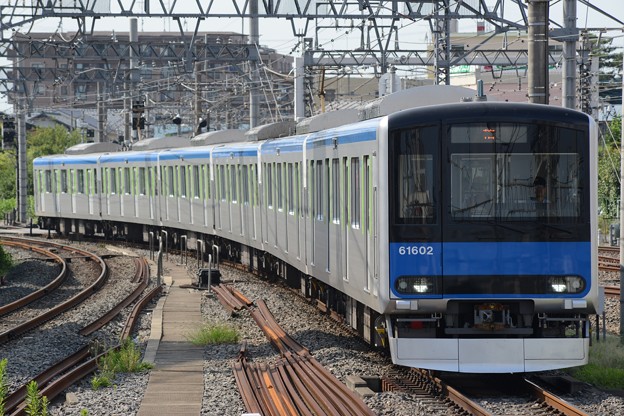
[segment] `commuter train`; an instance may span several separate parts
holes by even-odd
[[[202,253],[218,246],[222,255],[280,278],[317,302],[323,310],[338,316],[373,344],[388,349],[395,364],[444,371],[484,373],[532,372],[587,364],[592,315],[602,313],[602,300],[597,281],[597,132],[594,120],[581,112],[552,106],[486,101],[459,102],[468,90],[454,87],[422,87],[397,93],[356,110],[338,112],[288,125],[290,133],[282,138],[276,124],[247,132],[223,131],[183,142],[186,147],[138,150],[139,141],[132,151],[67,154],[37,158],[34,162],[35,208],[42,224],[61,233],[103,234],[110,238],[148,241],[150,235],[162,235],[169,247],[184,243]]]

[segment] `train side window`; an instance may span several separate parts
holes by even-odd
[[[238,165],[229,165],[231,186],[230,187],[231,199],[233,203],[237,203],[238,201],[238,186],[237,188]]]
[[[44,170],[45,184],[45,190],[47,193],[51,193],[52,191],[52,173],[50,170],[46,170],[45,172]]]
[[[287,183],[287,205],[289,215],[294,215],[294,200],[293,183],[294,181],[293,164],[288,162],[287,167],[287,175],[286,179]]]
[[[116,177],[117,171],[116,173],[116,168],[111,168],[110,171],[110,193],[112,194],[116,194],[117,192],[117,181]]]
[[[172,197],[175,196],[174,181],[174,170],[173,166],[168,166],[167,169],[167,188],[168,196]]]
[[[331,173],[332,187],[331,193],[332,205],[332,221],[335,225],[340,223],[340,168],[339,159],[335,158],[332,161]]]
[[[271,209],[273,208],[273,179],[272,164],[270,163],[268,164],[267,164],[265,169],[266,175],[267,200],[267,207]]]
[[[316,217],[318,221],[322,221],[324,213],[323,211],[324,207],[323,202],[324,202],[323,185],[323,160],[316,161],[316,177],[315,181],[316,189]]]
[[[146,195],[146,186],[145,173],[145,169],[144,167],[140,167],[138,171],[138,175],[139,193],[141,195]]]
[[[186,198],[187,194],[186,172],[186,170],[185,166],[178,166],[179,176],[180,195],[182,198]]]
[[[84,170],[80,169],[78,170],[77,171],[77,193],[83,194],[85,193],[84,180]]]
[[[315,173],[315,162],[311,160],[310,165],[308,172],[308,190],[309,188],[308,196],[309,194],[308,206],[309,214],[310,218],[315,218],[316,214],[316,186],[315,182],[316,178]]]
[[[301,164],[297,162],[294,169],[295,179],[295,198],[294,207],[295,213],[298,213],[303,218],[303,211],[301,208],[301,194],[302,190],[301,177]]]
[[[351,224],[353,228],[360,228],[360,219],[361,213],[360,209],[361,205],[360,197],[361,193],[360,189],[361,183],[360,159],[356,157],[351,158],[351,164],[350,168],[351,178],[350,190],[351,202],[350,204],[351,210],[350,209]]]
[[[283,211],[283,188],[282,167],[282,163],[276,163],[276,193],[277,207],[278,211]]]
[[[68,185],[67,170],[64,169],[60,171],[60,179],[61,193],[67,193],[68,191]]]
[[[242,179],[242,200],[245,205],[249,205],[249,181],[248,174],[249,174],[247,165],[242,165],[241,167],[242,171],[241,175]]]
[[[69,171],[68,182],[68,193],[73,194],[74,194],[76,186],[75,185],[76,176],[75,175],[75,171],[74,169],[70,169]]]
[[[199,166],[192,166],[192,180],[193,192],[193,196],[196,200],[200,198],[200,181]]]
[[[124,194],[126,195],[130,195],[131,193],[131,185],[130,168],[127,167],[123,169]]]

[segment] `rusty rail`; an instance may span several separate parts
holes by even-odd
[[[39,299],[58,287],[64,281],[67,276],[67,263],[63,258],[52,252],[29,244],[24,242],[0,239],[0,245],[4,245],[22,248],[23,249],[36,252],[45,256],[60,264],[61,268],[61,273],[47,285],[42,288],[31,293],[13,302],[6,305],[0,306],[0,316],[4,315],[21,308],[38,299]]]
[[[370,415],[374,415],[360,397],[356,395],[311,356],[308,349],[299,344],[280,327],[263,300],[256,301],[256,308],[242,295],[237,295],[235,290],[234,296],[245,301],[252,317],[278,351],[282,358],[275,363],[269,364],[264,363],[258,364],[248,362],[245,355],[246,345],[242,348],[237,361],[233,366],[234,375],[247,411],[270,416],[276,415]]]
[[[108,267],[102,258],[92,253],[79,249],[54,243],[45,242],[45,244],[85,256],[98,263],[102,271],[95,282],[73,297],[31,320],[25,322],[16,326],[11,329],[0,334],[0,344],[8,341],[24,333],[41,325],[49,320],[70,309],[87,299],[93,293],[100,289],[104,284],[108,275]],[[9,241],[28,241],[42,245],[42,241],[32,240],[10,237]]]
[[[121,302],[100,318],[84,328],[80,331],[80,335],[87,336],[101,328],[112,320],[127,306],[136,300],[143,292],[147,287],[149,283],[149,266],[145,258],[135,259],[136,270],[135,275],[132,281],[139,284],[132,293],[131,293]]]
[[[81,379],[97,370],[97,366],[98,360],[110,351],[120,348],[122,344],[118,344],[107,351],[90,358],[91,354],[87,345],[71,356],[59,362],[32,379],[37,382],[40,389],[40,395],[52,400],[69,387]],[[128,337],[137,321],[140,310],[162,290],[160,286],[153,289],[137,302],[125,324],[120,337],[120,341]],[[27,383],[7,398],[5,409],[6,414],[13,416],[24,416],[26,413],[26,403],[24,402],[26,395]]]

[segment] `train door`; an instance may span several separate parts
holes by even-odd
[[[374,235],[373,218],[375,218],[373,189],[371,158],[366,154],[363,159],[363,167],[364,215],[362,226],[363,226],[363,233],[365,240],[366,266],[367,287],[372,288],[373,295],[377,297],[377,285],[373,283],[375,272],[375,252]]]

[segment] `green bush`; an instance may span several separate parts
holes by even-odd
[[[141,352],[134,342],[130,339],[125,339],[119,349],[113,349],[103,356],[98,361],[99,373],[92,378],[91,383],[93,389],[111,386],[116,373],[121,373],[140,372],[146,370],[151,369],[153,365],[141,361]]]
[[[2,245],[0,245],[0,281],[4,275],[13,267],[13,260],[9,253],[7,253],[4,249]]]
[[[0,360],[0,416],[5,415],[5,406],[6,400],[8,393],[8,384],[6,380],[6,376],[7,358]]]
[[[186,337],[193,345],[200,346],[204,346],[210,344],[235,343],[239,341],[239,336],[236,330],[232,327],[222,324],[217,324],[213,325],[209,324],[202,325],[202,327],[186,336]]]
[[[589,363],[585,366],[568,369],[568,372],[576,378],[580,380],[591,384],[599,388],[608,389],[624,389],[624,345],[621,344],[618,336],[609,336],[604,340],[594,342],[589,351]]]

